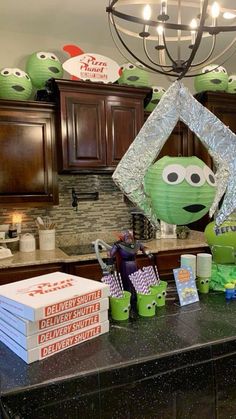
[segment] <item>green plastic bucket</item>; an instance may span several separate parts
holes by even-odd
[[[150,287],[153,291],[155,293],[156,305],[157,307],[161,307],[165,305],[166,299],[166,292],[168,283],[165,281],[159,281],[161,282],[157,285],[153,285]]]
[[[129,317],[130,309],[130,305],[131,293],[127,291],[124,291],[124,297],[119,298],[115,297],[111,297],[109,298],[110,304],[111,316],[113,320],[120,321],[127,320]]]
[[[147,294],[137,293],[137,310],[139,315],[143,317],[151,317],[155,315],[155,305],[156,307],[155,293],[152,289],[150,292],[150,294]]]

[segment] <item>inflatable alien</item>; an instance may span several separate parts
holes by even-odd
[[[38,89],[43,89],[47,80],[51,78],[61,78],[63,74],[63,70],[62,65],[57,57],[54,53],[48,52],[35,52],[29,57],[26,65],[26,69],[32,81],[33,86]]]
[[[228,82],[227,93],[235,94],[236,92],[236,74],[233,74],[229,76]]]
[[[150,101],[146,107],[145,110],[149,112],[152,112],[156,106],[159,102],[161,98],[165,92],[166,90],[162,87],[156,86],[152,86],[152,97]]]
[[[3,68],[0,73],[0,99],[6,99],[25,100],[29,99],[32,91],[32,84],[29,75],[23,71],[17,68]]]
[[[122,73],[119,79],[118,80],[118,84],[125,84],[133,86],[141,86],[139,87],[149,86],[149,75],[145,68],[142,64],[138,63],[135,65],[131,63],[126,63],[121,66]]]
[[[225,68],[216,64],[212,64],[207,66],[202,69],[202,74],[194,77],[194,85],[196,92],[211,91],[225,91],[227,90],[228,82],[228,77],[227,72]]]
[[[170,224],[182,225],[191,223],[203,217],[209,210],[213,202],[216,191],[216,185],[214,173],[211,170],[205,163],[196,157],[173,157],[165,156],[148,168],[144,178],[144,189],[147,197],[150,201],[153,210],[158,218]]]

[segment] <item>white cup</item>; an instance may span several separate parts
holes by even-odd
[[[190,254],[182,254],[181,257],[181,267],[188,267],[192,268],[192,271],[194,279],[196,278],[196,255]]]
[[[39,249],[42,250],[54,250],[55,248],[55,229],[43,230],[39,230]]]
[[[198,253],[197,256],[197,277],[205,278],[209,278],[211,277],[212,263],[212,255],[207,253]]]

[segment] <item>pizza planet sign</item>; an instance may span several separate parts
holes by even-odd
[[[63,69],[73,76],[83,80],[88,80],[97,82],[112,83],[116,81],[121,75],[121,70],[119,65],[114,61],[107,57],[100,55],[92,53],[87,53],[78,55],[69,59],[63,63]]]

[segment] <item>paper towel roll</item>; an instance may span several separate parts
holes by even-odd
[[[212,277],[211,276],[212,264],[212,255],[207,253],[198,253],[197,256],[197,277],[208,278]]]
[[[186,267],[191,267],[192,269],[194,280],[196,277],[196,255],[190,254],[182,254],[181,257],[181,267],[188,266]]]

